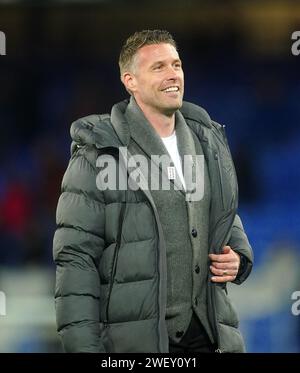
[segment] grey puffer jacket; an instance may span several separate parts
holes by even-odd
[[[168,338],[165,320],[166,304],[166,248],[157,210],[150,192],[146,190],[99,190],[95,184],[99,170],[95,163],[99,154],[110,154],[120,162],[126,160],[119,158],[119,148],[129,145],[130,129],[123,115],[129,102],[125,100],[112,108],[111,116],[92,115],[78,120],[71,126],[72,146],[72,156],[62,182],[62,190],[57,209],[57,228],[54,238],[54,258],[57,268],[55,296],[56,306],[57,327],[66,352],[168,352]],[[211,253],[219,253],[224,245],[228,244],[237,252],[242,254],[243,266],[235,282],[240,285],[251,272],[253,257],[252,250],[237,213],[238,199],[238,189],[235,171],[223,127],[211,120],[205,110],[193,104],[185,102],[180,110],[190,128],[197,136],[202,146],[208,167],[211,184],[211,200],[209,246]],[[227,294],[226,285],[213,284],[209,278],[207,282],[209,319],[218,345],[218,352],[244,352],[244,343],[238,328],[238,318]]]

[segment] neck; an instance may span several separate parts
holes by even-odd
[[[144,115],[160,137],[166,137],[171,136],[174,131],[175,125],[175,112],[169,113],[164,114],[166,113],[159,112],[149,108],[141,103],[137,101],[137,103],[143,112]]]

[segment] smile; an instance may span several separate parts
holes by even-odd
[[[163,90],[161,91],[166,92],[177,92],[179,91],[179,87],[175,86],[171,86],[171,87],[166,88]]]

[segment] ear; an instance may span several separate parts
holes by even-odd
[[[135,77],[133,73],[129,72],[125,72],[122,77],[122,81],[128,91],[133,92],[137,91],[136,90],[137,82]]]

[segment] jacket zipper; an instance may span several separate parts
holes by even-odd
[[[226,134],[225,127],[227,126],[223,125],[222,126],[222,130],[224,141],[228,151],[229,151],[229,147]]]
[[[119,217],[119,226],[117,236],[116,246],[115,247],[113,259],[113,264],[111,273],[110,278],[109,289],[107,302],[106,309],[106,318],[104,321],[104,326],[107,327],[109,323],[109,305],[115,277],[117,265],[119,251],[121,244],[121,240],[122,228],[123,224],[126,205],[126,202],[123,202],[122,205]]]
[[[229,147],[229,145],[227,139],[225,128],[227,126],[223,125],[222,126],[222,131],[224,139],[225,144],[227,148],[229,154],[232,158],[231,153]],[[236,185],[238,186],[237,177],[235,166],[233,161],[232,159],[232,164],[233,168],[236,181]],[[238,193],[238,190],[237,191]]]
[[[156,225],[158,231],[159,241],[160,241],[163,236],[162,229],[158,216],[155,205],[152,199],[151,194],[146,192],[145,190],[141,189],[145,195],[147,199],[150,204],[155,217]],[[110,287],[109,296],[106,309],[106,320],[104,323],[104,327],[109,327],[108,320],[109,320],[108,316],[109,314],[108,309],[109,311],[109,302],[111,294],[112,288],[112,282],[111,280]],[[159,347],[160,352],[163,352],[163,348],[165,347],[162,343],[162,338],[160,335],[160,331],[158,331]],[[131,157],[130,153],[127,148],[126,156],[122,153],[126,162],[127,165],[127,159]],[[161,275],[162,271],[158,269],[158,278],[159,286],[160,288],[161,279]],[[159,263],[159,267],[160,266],[163,259],[161,259],[161,250],[158,250]],[[159,300],[161,291],[163,290],[158,290],[157,302],[159,306],[160,301]],[[166,342],[168,338],[167,334],[165,334],[165,345],[167,345],[167,342]],[[158,324],[158,328],[160,328],[160,321]],[[165,267],[166,269],[166,263],[163,263]],[[161,307],[158,306],[159,310]],[[122,220],[122,225],[123,223],[123,218]],[[166,305],[164,305],[165,309]],[[116,260],[117,262],[117,257]],[[113,277],[112,275],[111,278]]]
[[[225,209],[225,202],[223,190],[222,186],[223,182],[222,172],[220,163],[220,159],[219,156],[217,152],[215,152],[214,156],[218,163],[219,175],[219,181],[220,193],[222,202],[223,212]],[[228,153],[230,157],[230,152],[228,143],[225,131],[225,125],[222,125],[221,128],[222,133],[223,137],[223,142],[228,152]]]
[[[219,178],[219,187],[220,193],[222,204],[222,209],[224,212],[225,208],[225,205],[223,189],[222,185],[223,185],[222,171],[221,169],[219,156],[217,152],[215,152],[214,157],[216,160],[218,164]]]
[[[158,237],[158,241],[160,249],[156,251],[157,255],[158,279],[158,290],[156,300],[157,309],[159,310],[158,333],[158,348],[159,352],[164,352],[168,339],[167,332],[163,333],[161,331],[161,320],[165,318],[166,304],[163,305],[163,300],[161,295],[164,291],[161,286],[163,269],[161,268],[166,268],[166,262],[164,262],[164,258],[162,254],[162,250],[164,246],[164,240],[162,228],[161,224],[159,219],[157,210],[151,195],[152,194],[141,188],[142,191],[146,197],[154,215]],[[164,311],[164,315],[165,316],[161,317],[161,309],[165,310]],[[127,155],[130,157],[129,151],[127,151]],[[163,340],[165,341],[165,345],[163,344]],[[166,257],[166,251],[165,253],[165,259]],[[159,244],[162,240],[161,245]],[[166,293],[165,298],[166,300]],[[143,173],[142,176],[143,179]]]

